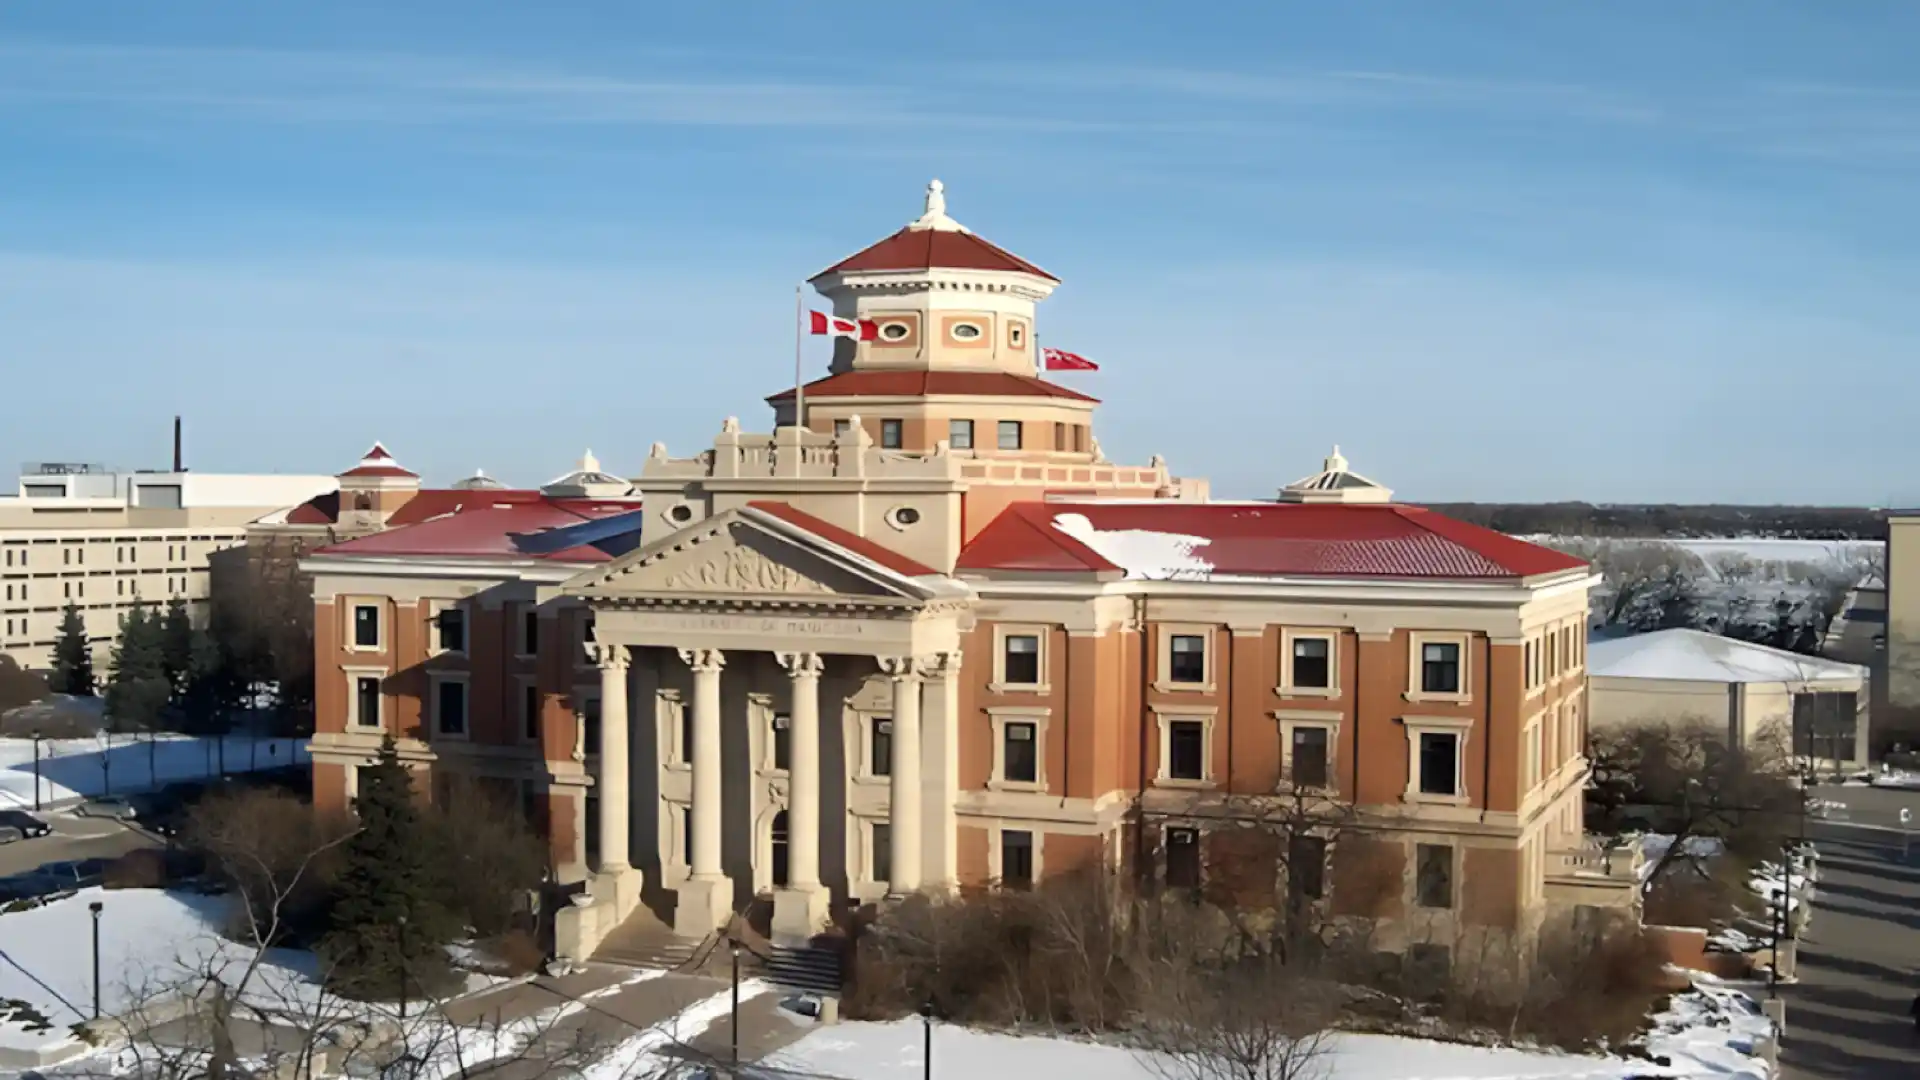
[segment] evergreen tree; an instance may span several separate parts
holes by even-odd
[[[52,692],[87,697],[94,697],[96,688],[91,650],[83,618],[76,605],[70,602],[66,606],[58,631],[59,635],[54,648],[54,666],[49,688]]]
[[[360,771],[359,792],[354,804],[360,828],[347,845],[332,911],[333,930],[320,946],[333,982],[340,991],[367,999],[386,999],[403,993],[415,996],[423,986],[432,986],[447,978],[446,945],[460,929],[440,899],[444,892],[434,867],[430,841],[415,804],[408,770],[399,763],[393,738],[387,736],[375,764]]]
[[[176,596],[168,605],[163,619],[159,621],[158,634],[163,672],[175,697],[183,696],[192,676],[193,658],[194,628],[183,597]]]
[[[149,614],[143,605],[136,605],[122,623],[120,639],[113,652],[113,668],[106,695],[107,715],[112,726],[120,730],[153,729],[159,725],[172,692],[165,671],[162,637],[163,625],[160,619]]]

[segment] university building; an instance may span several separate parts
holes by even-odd
[[[1129,866],[1181,883],[1201,883],[1240,851],[1222,823],[1279,795],[1346,809],[1368,829],[1364,845],[1393,875],[1380,911],[1420,940],[1449,944],[1474,931],[1527,934],[1556,909],[1633,906],[1638,887],[1582,834],[1588,567],[1572,557],[1394,501],[1338,454],[1267,502],[1210,501],[1205,483],[1105,457],[1094,432],[1096,399],[1041,377],[1033,343],[1037,307],[1060,282],[953,221],[935,184],[919,219],[811,279],[837,317],[874,323],[870,340],[840,339],[826,377],[772,395],[770,434],[725,419],[711,447],[680,457],[655,443],[631,486],[640,502],[521,492],[320,549],[302,563],[315,578],[318,732],[313,742],[316,802],[343,809],[385,735],[422,774],[470,774],[519,799],[550,841],[556,879],[581,887],[557,927],[561,953],[585,957],[617,926],[658,916],[686,937],[706,935],[737,910],[766,916],[777,939],[805,940],[839,907],[919,891],[1019,885],[1094,865]],[[1341,875],[1293,869],[1337,908]]]

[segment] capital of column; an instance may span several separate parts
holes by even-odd
[[[922,665],[919,657],[909,656],[884,656],[878,658],[882,672],[894,682],[918,681],[922,676]]]
[[[717,649],[678,649],[679,657],[696,673],[719,672],[725,665],[724,651]]]
[[[905,681],[944,680],[956,676],[960,668],[961,654],[956,651],[913,656],[880,657],[879,661],[883,672],[894,681]]]
[[[824,668],[824,660],[818,653],[804,652],[780,652],[775,654],[778,661],[792,678],[819,678]]]
[[[591,643],[586,646],[587,651],[595,666],[604,669],[626,669],[631,663],[631,654],[629,648],[624,645],[605,643]]]
[[[958,676],[962,663],[962,654],[958,651],[933,653],[921,659],[923,678],[934,681],[948,680]]]

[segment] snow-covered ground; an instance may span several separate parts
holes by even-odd
[[[1750,999],[1708,980],[1692,992],[1675,996],[1667,1010],[1654,1018],[1646,1049],[1667,1063],[1623,1057],[1570,1055],[1530,1050],[1486,1048],[1383,1035],[1341,1034],[1330,1037],[1322,1075],[1325,1080],[1625,1080],[1636,1077],[1672,1077],[1690,1080],[1763,1080],[1767,1069],[1752,1053],[1771,1027]],[[1158,1080],[1161,1074],[1128,1049],[1064,1038],[1010,1035],[935,1024],[933,1046],[934,1075],[994,1078],[1000,1080]],[[924,1033],[921,1021],[913,1019],[889,1023],[845,1023],[816,1030],[766,1062],[770,1066],[855,1080],[912,1080],[922,1075]]]
[[[218,936],[217,927],[230,911],[230,898],[150,889],[108,890],[93,888],[35,909],[0,915],[0,998],[27,1002],[50,1022],[51,1030],[35,1035],[9,1024],[4,1036],[7,1046],[55,1045],[71,1038],[69,1026],[93,1016],[92,903],[100,903],[100,1003],[103,1014],[116,1015],[177,988],[195,971],[221,971],[236,983],[252,951]],[[275,949],[255,977],[254,996],[261,1001],[314,1003],[320,1000],[310,954]]]
[[[231,774],[308,762],[304,739],[228,735],[223,738],[164,734],[152,741],[128,735],[83,739],[39,740],[41,803],[51,805],[83,796],[150,789],[164,783],[221,775],[224,754],[224,771]],[[0,738],[0,809],[34,806],[35,754],[34,739]]]

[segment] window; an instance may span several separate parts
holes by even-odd
[[[382,727],[380,678],[372,676],[360,676],[355,679],[356,710],[355,721],[359,727]]]
[[[1421,646],[1421,688],[1423,692],[1454,694],[1461,693],[1460,645],[1455,642],[1427,642]]]
[[[63,582],[63,598],[72,598],[72,582]]]
[[[949,421],[949,444],[952,449],[972,450],[974,446],[974,422],[970,420],[956,420]]]
[[[791,740],[791,717],[785,714],[777,714],[772,717],[772,744],[773,768],[777,770],[790,770]]]
[[[1003,729],[1003,779],[1018,783],[1038,783],[1037,729],[1034,723],[1007,723]]]
[[[1198,781],[1205,779],[1204,755],[1205,743],[1205,725],[1202,721],[1178,720],[1168,722],[1167,774],[1170,779]]]
[[[1022,423],[1017,420],[1002,420],[997,422],[997,448],[1003,450],[1019,450],[1022,446]]]
[[[786,887],[789,883],[788,840],[789,835],[788,814],[783,810],[776,813],[770,825],[769,847],[772,884],[776,887]]]
[[[436,683],[436,728],[439,733],[447,735],[464,735],[467,729],[466,698],[467,687],[464,681],[443,678]]]
[[[1290,762],[1290,777],[1294,785],[1302,787],[1323,788],[1329,785],[1329,733],[1327,727],[1311,726],[1296,726],[1291,729]]]
[[[530,608],[523,613],[521,623],[522,627],[521,656],[537,656],[539,644],[539,618],[537,610]]]
[[[1296,899],[1321,899],[1325,894],[1325,879],[1327,844],[1325,838],[1297,833],[1289,839],[1288,870],[1289,894]]]
[[[1040,639],[1038,635],[1026,634],[1009,634],[1003,640],[1003,681],[1008,684],[1024,686],[1035,686],[1040,684]]]
[[[679,747],[680,751],[680,763],[690,767],[693,763],[695,741],[694,730],[694,722],[692,710],[683,702],[678,704],[680,737]]]
[[[536,683],[529,680],[523,687],[522,702],[523,724],[523,737],[530,741],[539,739],[541,732],[541,717],[542,695]]]
[[[886,882],[891,880],[891,842],[890,825],[876,822],[870,825],[871,845],[870,854],[871,880],[878,882]]]
[[[1021,348],[1024,342],[1024,327],[1018,323],[1014,323],[1009,325],[1009,344],[1015,348]]]
[[[1418,844],[1416,848],[1416,871],[1415,902],[1420,907],[1434,909],[1449,909],[1453,907],[1453,874],[1454,848],[1449,845]]]
[[[1169,681],[1184,684],[1205,684],[1206,677],[1205,638],[1201,635],[1177,634],[1170,636],[1169,645],[1170,651],[1168,673]]]
[[[899,449],[903,447],[903,421],[899,419],[881,419],[880,444],[883,449]]]
[[[1054,445],[1053,449],[1057,452],[1065,452],[1068,447],[1067,425],[1062,422],[1054,422]]]
[[[977,324],[967,323],[959,323],[952,325],[950,332],[953,338],[962,341],[971,341],[978,340],[982,334],[981,328]]]
[[[1301,637],[1292,639],[1291,658],[1291,687],[1323,689],[1331,687],[1330,659],[1331,655],[1331,641],[1327,638]]]
[[[1456,732],[1419,732],[1418,737],[1418,791],[1423,795],[1458,796],[1458,758],[1459,738]]]
[[[438,647],[442,652],[466,652],[466,623],[464,610],[458,607],[448,607],[438,612],[437,619]]]
[[[875,718],[871,721],[872,727],[869,761],[869,775],[875,777],[891,776],[891,743],[892,721],[887,718]]]
[[[904,322],[888,322],[881,326],[880,331],[881,338],[888,341],[900,341],[906,339],[911,332],[910,326]]]
[[[1003,887],[1026,888],[1033,884],[1033,837],[1031,832],[1022,830],[1003,830],[1001,834],[1001,869],[1000,880]]]
[[[1525,687],[1530,690],[1538,685],[1537,671],[1535,663],[1536,647],[1534,640],[1528,638],[1523,647],[1523,668]]]
[[[850,421],[846,419],[837,419],[833,421],[833,433],[836,438],[842,437],[848,434],[850,430]]]
[[[354,645],[359,648],[376,648],[380,645],[379,607],[365,604],[354,606],[353,623]]]
[[[1194,889],[1199,887],[1201,882],[1201,853],[1198,830],[1190,828],[1168,828],[1165,832],[1166,860],[1166,885],[1172,888]]]

